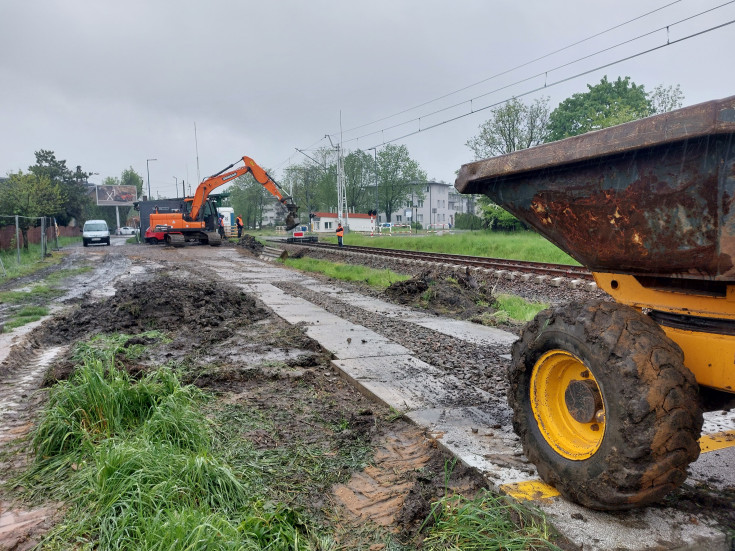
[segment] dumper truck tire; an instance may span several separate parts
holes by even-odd
[[[542,311],[526,327],[512,349],[513,363],[509,371],[509,403],[513,410],[513,425],[522,442],[525,455],[537,467],[540,477],[567,498],[587,507],[600,510],[625,510],[657,501],[685,481],[687,465],[699,456],[698,440],[703,420],[695,377],[683,366],[683,353],[655,322],[631,307],[611,302],[589,302],[557,307]]]

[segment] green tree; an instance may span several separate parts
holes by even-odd
[[[652,114],[659,114],[681,108],[683,104],[684,96],[679,85],[666,87],[662,85],[658,85],[653,92],[649,94],[649,98],[652,109]]]
[[[539,98],[529,105],[514,97],[503,105],[492,110],[489,119],[479,126],[480,133],[465,143],[474,153],[476,159],[492,157],[535,146],[545,142],[548,134],[549,111],[548,98]]]
[[[62,195],[62,204],[56,214],[59,224],[66,225],[73,219],[80,220],[84,218],[85,210],[94,203],[86,185],[90,174],[82,171],[81,166],[77,166],[75,171],[71,171],[66,165],[66,160],[57,160],[54,152],[47,150],[40,150],[35,152],[36,164],[29,167],[29,171],[39,177],[47,177],[51,183],[58,185]]]
[[[550,115],[548,141],[553,141],[649,116],[653,113],[653,107],[643,86],[631,82],[630,77],[620,78],[611,83],[606,76],[595,86],[587,85],[588,91],[584,93],[576,93],[562,102]]]
[[[387,221],[391,221],[393,212],[410,201],[412,192],[421,195],[421,190],[427,179],[426,173],[420,168],[419,163],[411,158],[405,145],[388,144],[377,153],[377,176],[379,209],[385,212]]]
[[[364,213],[375,208],[375,163],[373,157],[367,153],[361,150],[356,150],[348,154],[344,159],[346,199],[348,209]]]
[[[0,214],[7,215],[19,215],[19,225],[22,235],[24,249],[28,249],[28,229],[36,225],[40,217],[52,215],[60,211],[63,201],[63,195],[58,183],[53,181],[46,175],[38,175],[31,173],[24,173],[22,171],[15,174],[9,174],[8,178],[0,183]]]

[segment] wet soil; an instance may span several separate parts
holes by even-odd
[[[468,269],[464,271],[435,269],[423,271],[415,275],[411,279],[394,283],[385,290],[385,296],[396,303],[424,308],[430,312],[439,315],[443,315],[459,319],[473,319],[485,314],[494,312],[492,306],[494,302],[490,288],[486,285],[478,282]]]

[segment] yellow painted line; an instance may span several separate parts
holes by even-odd
[[[561,494],[555,488],[539,480],[530,480],[525,482],[501,485],[500,489],[507,494],[516,499],[521,500],[535,500],[555,498]]]
[[[535,500],[550,499],[561,495],[555,488],[539,480],[530,480],[517,483],[501,485],[500,488],[503,492],[518,500],[531,501]],[[712,434],[704,435],[699,439],[700,448],[702,453],[713,451],[730,447],[735,447],[735,430],[730,430]]]
[[[735,430],[730,430],[712,434],[704,435],[699,439],[700,449],[702,453],[713,451],[735,446]]]

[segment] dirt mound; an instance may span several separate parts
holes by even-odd
[[[127,282],[119,285],[114,296],[99,300],[87,297],[76,310],[64,317],[55,319],[48,328],[46,341],[52,344],[62,344],[95,334],[120,332],[134,334],[150,330],[184,333],[193,343],[201,340],[198,336],[210,332],[227,322],[237,325],[248,324],[268,316],[267,312],[257,305],[254,299],[237,289],[223,284],[206,281],[193,281],[185,275],[180,276],[171,272],[162,272],[145,282]]]
[[[244,234],[241,238],[236,244],[236,246],[244,248],[252,253],[256,255],[260,255],[265,246],[254,237],[248,234]]]
[[[464,272],[460,271],[442,272],[434,270],[427,270],[411,279],[395,283],[386,289],[385,294],[393,300],[402,304],[425,308],[437,314],[449,314],[466,319],[472,318],[483,312],[487,312],[494,301],[491,291],[486,287],[478,283],[468,270]]]

